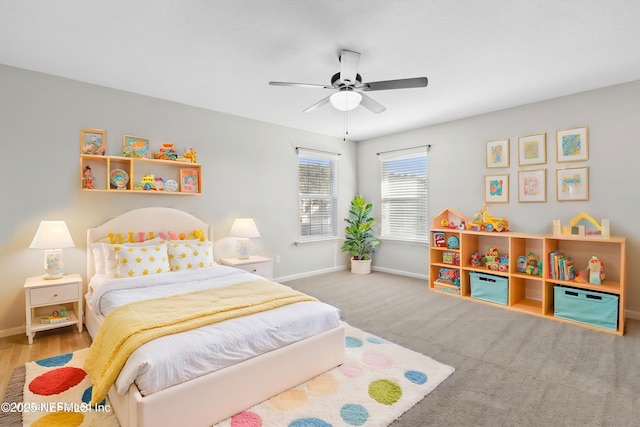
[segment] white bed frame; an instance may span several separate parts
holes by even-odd
[[[141,395],[134,383],[125,395],[119,395],[113,386],[108,394],[112,406],[122,427],[136,426],[147,427],[188,425],[193,426],[210,426],[306,381],[344,362],[344,328],[341,326],[231,366],[146,396]],[[159,231],[190,232],[197,228],[206,230],[209,239],[213,240],[212,227],[190,214],[173,208],[149,207],[129,211],[87,231],[87,281],[96,273],[90,244],[105,239],[108,233],[120,233],[125,237],[129,231]],[[91,337],[95,336],[104,319],[87,303],[85,323]]]

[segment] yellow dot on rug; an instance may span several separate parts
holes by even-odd
[[[285,411],[296,409],[304,405],[307,401],[308,397],[306,392],[302,390],[294,388],[286,391],[270,399],[269,401],[274,408]]]
[[[307,382],[307,389],[310,395],[315,396],[324,396],[329,395],[335,393],[338,389],[339,383],[335,376],[329,373],[325,373]]]
[[[53,412],[55,413],[50,413],[40,418],[30,425],[33,427],[76,427],[81,425],[84,420],[84,415],[80,413],[74,412]]]

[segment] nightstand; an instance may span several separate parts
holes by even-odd
[[[227,258],[221,259],[221,264],[241,269],[261,276],[272,281],[273,275],[272,259],[259,256],[252,256],[247,259],[231,258]]]
[[[47,280],[40,276],[27,278],[24,285],[25,293],[26,331],[29,344],[32,344],[36,332],[72,325],[76,325],[80,334],[83,328],[83,307],[82,300],[83,282],[80,274],[69,274],[59,279]],[[49,316],[63,306],[67,308],[67,315],[71,320],[54,319],[50,321]],[[67,304],[73,304],[73,310],[68,309]]]

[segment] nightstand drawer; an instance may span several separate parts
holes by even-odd
[[[265,277],[269,277],[271,274],[271,265],[266,263],[262,262],[260,263],[253,263],[235,266],[238,268],[254,274],[256,274]]]
[[[73,300],[78,300],[78,284],[68,284],[64,285],[50,286],[47,287],[30,289],[31,305],[32,306],[44,305]]]

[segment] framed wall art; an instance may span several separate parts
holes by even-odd
[[[490,141],[486,143],[486,168],[504,168],[509,167],[509,139],[504,139],[502,140]]]
[[[557,162],[561,162],[584,161],[588,160],[588,127],[580,127],[579,128],[560,130],[557,131],[556,142]]]
[[[589,199],[588,186],[588,167],[581,167],[577,168],[557,169],[557,197],[558,201],[568,201],[587,200]]]
[[[508,179],[510,175],[506,174],[499,175],[485,175],[485,203],[508,203],[509,183]]]
[[[542,169],[540,170],[520,171],[518,174],[518,202],[546,202],[546,169]]]
[[[123,138],[123,154],[125,157],[142,158],[151,158],[151,154],[149,146],[150,140],[147,138],[138,137],[138,136],[125,135]]]
[[[519,165],[521,166],[541,164],[546,164],[546,133],[540,133],[542,134],[537,134],[520,137],[518,139],[518,151]]]
[[[198,176],[198,170],[194,169],[180,169],[180,192],[195,193],[199,192],[198,185],[199,181]]]
[[[80,141],[81,147],[81,154],[88,155],[106,155],[106,131],[104,130],[84,128],[81,131]]]

